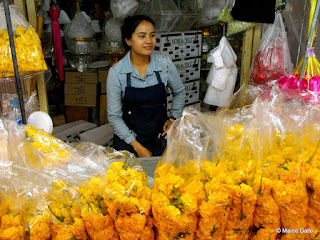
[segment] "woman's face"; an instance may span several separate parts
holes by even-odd
[[[155,46],[156,41],[155,34],[155,30],[153,24],[148,21],[142,21],[137,27],[133,33],[131,39],[127,39],[126,41],[129,46],[131,46],[131,51],[135,54],[146,56],[147,56],[151,55],[153,50]]]

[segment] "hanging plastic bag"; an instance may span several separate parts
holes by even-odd
[[[94,30],[92,29],[83,12],[81,11],[82,12],[77,12],[69,25],[66,31],[66,36],[69,38],[93,38],[95,34]]]
[[[153,19],[155,23],[155,27],[156,31],[165,31],[169,32],[173,30],[183,15],[176,3],[172,0],[153,0],[149,2],[141,2],[139,3],[139,7],[135,13],[135,15],[145,15],[149,16]]]
[[[134,0],[111,0],[110,7],[113,17],[119,20],[123,20],[125,18],[129,16],[132,16],[137,9],[138,9],[139,5],[138,1]]]
[[[15,47],[16,51],[19,70],[20,75],[30,74],[47,70],[47,66],[45,62],[39,37],[36,32],[26,20],[16,5],[10,5],[9,7],[14,35]],[[0,78],[10,77],[14,76],[14,71],[11,51],[6,23],[5,12],[2,2],[0,5],[0,63]]]
[[[218,22],[218,18],[225,3],[225,1],[223,0],[216,1],[208,0],[204,0],[203,5],[206,7],[203,7],[200,11],[200,17],[199,22],[204,26],[212,25]]]
[[[122,41],[122,37],[121,28],[122,24],[114,18],[110,18],[106,23],[104,29],[105,31],[106,41],[111,42],[120,42]]]
[[[276,80],[282,76],[285,76],[291,73],[293,69],[293,65],[291,61],[290,53],[288,43],[287,36],[284,24],[282,18],[281,13],[277,13],[273,24],[269,25],[262,38],[257,48],[253,61],[251,68],[250,77],[250,82],[253,84],[262,84],[272,80]]]
[[[209,85],[204,99],[204,103],[216,106],[223,106],[227,100],[231,97],[234,91],[237,75],[238,70],[236,64],[237,57],[226,37],[222,37],[220,41],[219,46],[212,50],[208,55],[208,62],[212,62],[211,68],[207,78],[207,82]]]
[[[218,18],[218,20],[222,21],[223,22],[228,23],[227,34],[228,35],[230,35],[238,33],[255,26],[257,24],[255,23],[242,21],[234,20],[233,15],[232,17],[231,12],[235,2],[235,0],[227,0]]]
[[[235,0],[227,0],[222,10],[221,11],[219,16],[218,19],[219,20],[223,22],[227,23],[233,20],[232,16],[231,15],[231,11],[233,7]]]
[[[304,58],[301,59],[293,73],[289,75],[280,77],[277,82],[278,87],[285,93],[287,94],[287,99],[291,99],[300,98],[308,104],[313,105],[319,104],[320,100],[320,64],[316,57],[314,49],[312,46],[316,35],[316,29],[313,34],[311,43],[310,48],[306,50],[306,63],[304,71],[302,69]],[[310,33],[311,26],[316,4],[316,0],[311,0],[310,16],[309,23],[309,35]],[[301,76],[301,82],[299,81]]]

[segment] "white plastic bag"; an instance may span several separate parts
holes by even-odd
[[[236,81],[238,69],[235,63],[237,59],[237,57],[226,37],[222,37],[220,41],[219,46],[212,50],[208,55],[208,62],[212,62],[212,66],[209,72],[207,79],[207,83],[209,84],[204,100],[205,103],[212,105],[219,106],[223,106],[228,99],[232,96],[234,89]]]

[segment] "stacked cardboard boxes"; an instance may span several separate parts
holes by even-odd
[[[65,105],[68,106],[94,107],[97,105],[97,89],[98,77],[96,71],[80,72],[70,72],[65,72]]]
[[[79,120],[93,121],[92,116],[92,109],[96,108],[97,104],[97,94],[98,78],[97,71],[93,70],[84,72],[66,71],[65,74],[65,82],[64,89],[65,103],[66,109],[65,107],[66,122],[68,123],[73,122]]]
[[[186,97],[185,106],[193,105],[198,108],[200,108],[199,94],[200,90],[200,78],[201,56],[201,48],[202,36],[200,31],[189,31],[185,32],[163,33],[156,33],[156,44],[155,51],[163,55],[168,55],[175,65],[180,75],[181,79],[185,86],[186,90]],[[172,95],[169,89],[167,91],[167,101],[168,111],[170,111],[172,104]]]

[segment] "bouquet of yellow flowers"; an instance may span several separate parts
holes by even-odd
[[[151,214],[151,190],[148,185],[146,174],[142,170],[140,166],[129,159],[124,159],[121,161],[117,160],[111,164],[106,174],[104,196],[103,194],[104,203],[107,207],[108,213],[114,222],[117,231],[121,240],[154,240],[153,221]]]
[[[200,198],[199,213],[199,217],[197,230],[196,234],[197,238],[201,240],[205,240],[224,239],[225,235],[225,228],[227,224],[230,211],[231,201],[231,189],[234,184],[231,178],[215,163],[207,161],[204,161],[200,169],[201,173],[201,177],[200,182],[202,183],[205,196]]]
[[[177,168],[170,164],[165,163],[158,167],[157,168],[155,174],[156,178],[154,183],[152,195],[152,211],[154,219],[154,223],[156,228],[157,239],[195,239],[196,234],[198,217],[197,218],[198,206],[198,202],[199,198],[204,198],[204,192],[202,183],[200,181],[200,173],[198,168],[194,164],[190,163],[181,168]]]
[[[13,27],[14,33],[14,39],[16,51],[19,70],[20,74],[23,75],[47,70],[47,66],[45,62],[40,39],[34,28],[28,23],[16,5],[10,5],[11,19]],[[0,68],[0,78],[9,77],[14,76],[14,71],[8,32],[6,28],[5,12],[2,5],[0,8],[0,20],[2,24],[0,26],[0,59],[1,63]]]
[[[48,203],[48,210],[50,214],[51,218],[51,224],[50,228],[51,232],[51,240],[70,239],[75,239],[84,240],[89,239],[81,216],[79,197],[78,190],[70,186],[63,181],[59,181],[53,183],[51,190],[46,197]]]
[[[40,158],[44,166],[49,166],[56,163],[67,161],[71,158],[71,154],[73,150],[72,148],[59,139],[56,138],[49,134],[39,130],[35,127],[31,125],[26,125],[24,128],[27,140],[29,141],[33,149],[41,156]]]
[[[108,209],[104,202],[103,195],[106,186],[105,183],[105,176],[99,175],[100,176],[95,176],[89,179],[80,186],[79,190],[80,194],[81,212],[81,216],[83,220],[86,230],[90,239],[95,240],[115,240],[119,239],[119,235],[115,228],[115,224],[114,221],[108,213]]]

